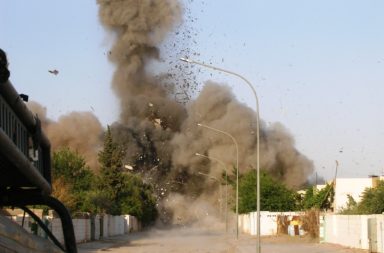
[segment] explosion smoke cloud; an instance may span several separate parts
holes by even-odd
[[[165,37],[181,18],[181,8],[178,2],[169,0],[163,1],[146,0],[142,1],[124,0],[120,1],[98,0],[100,8],[99,14],[102,24],[116,34],[116,40],[110,54],[110,60],[117,66],[112,83],[112,87],[120,102],[121,113],[119,121],[112,125],[113,137],[125,147],[126,153],[125,163],[133,165],[134,169],[146,177],[146,181],[152,183],[158,191],[159,199],[171,201],[172,196],[179,196],[169,212],[174,214],[181,213],[186,217],[188,212],[181,211],[185,205],[180,204],[180,195],[172,194],[168,196],[169,192],[177,192],[185,196],[185,204],[191,205],[191,195],[196,202],[204,199],[212,204],[215,200],[203,193],[208,189],[213,189],[210,183],[201,184],[202,178],[196,174],[199,170],[217,177],[221,176],[222,168],[196,157],[195,153],[200,152],[217,157],[231,166],[234,162],[234,148],[231,139],[197,128],[196,124],[200,122],[230,132],[237,139],[239,146],[241,173],[251,168],[256,162],[255,152],[256,144],[254,112],[236,100],[229,88],[210,82],[206,84],[199,96],[185,107],[172,99],[173,90],[168,87],[180,88],[178,82],[169,85],[146,69],[147,65],[160,57],[159,46]],[[261,134],[261,167],[269,171],[292,187],[297,187],[305,183],[313,168],[312,162],[298,152],[294,147],[294,141],[281,124],[275,124],[267,128],[262,121]],[[164,199],[164,189],[167,189],[167,193]],[[183,82],[183,87],[189,89]],[[165,203],[160,206],[168,207]]]
[[[168,98],[167,92],[152,76],[145,73],[145,66],[150,59],[157,59],[159,56],[159,52],[156,46],[164,39],[167,33],[171,28],[180,18],[180,7],[178,2],[169,0],[159,1],[143,0],[145,1],[127,0],[121,1],[99,0],[100,9],[99,13],[102,23],[117,34],[117,38],[110,54],[110,60],[117,66],[112,85],[115,92],[120,101],[121,107],[120,121],[124,123],[128,122],[133,118],[139,118],[139,121],[153,117],[157,117],[161,118],[163,122],[168,122],[168,127],[174,127],[178,125],[180,121],[179,115],[182,108],[174,101]],[[154,109],[147,106],[150,104],[154,105]]]
[[[124,163],[133,167],[133,172],[141,173],[145,181],[152,184],[157,192],[161,211],[166,219],[176,223],[180,221],[187,223],[196,222],[196,213],[191,212],[190,205],[202,206],[209,211],[212,219],[218,198],[218,185],[205,177],[198,175],[199,171],[220,178],[224,169],[218,164],[195,156],[197,152],[218,158],[226,163],[231,173],[235,160],[234,146],[230,138],[197,127],[197,123],[202,123],[228,132],[236,138],[239,145],[240,163],[240,173],[253,168],[256,163],[256,121],[254,112],[244,104],[237,101],[229,87],[209,81],[205,85],[197,98],[184,104],[178,103],[173,95],[175,91],[187,94],[190,86],[177,82],[181,79],[172,75],[165,79],[151,73],[146,67],[160,58],[159,46],[168,34],[181,19],[182,9],[178,1],[168,0],[161,1],[145,0],[98,0],[100,20],[105,27],[115,33],[116,40],[109,55],[110,60],[116,67],[111,86],[120,102],[120,119],[112,124],[111,128],[114,139],[124,147],[126,156]],[[293,138],[279,122],[267,127],[262,120],[260,140],[261,168],[267,170],[293,188],[297,188],[306,182],[313,169],[313,163],[296,150]],[[46,118],[46,109],[35,103],[29,103],[29,107],[38,114],[54,149],[64,146],[68,146],[85,156],[88,164],[93,168],[97,168],[97,152],[101,146],[102,126],[96,117],[90,112],[74,112],[60,117],[57,122]],[[194,74],[191,67],[189,74]]]

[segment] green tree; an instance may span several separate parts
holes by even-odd
[[[122,149],[118,144],[113,141],[111,131],[109,125],[105,136],[103,150],[99,152],[100,176],[98,182],[98,190],[104,192],[106,198],[110,204],[104,207],[108,209],[102,210],[113,215],[118,215],[122,213],[121,206],[121,202],[124,195],[125,187],[126,187],[125,182],[126,179],[123,173],[122,168],[122,160],[124,156],[124,153]]]
[[[121,209],[123,213],[127,213],[135,216],[145,225],[151,224],[157,217],[158,213],[156,207],[156,199],[154,196],[152,187],[149,185],[144,183],[139,175],[131,174],[130,173],[125,175],[126,179],[126,183],[125,190],[122,197]]]
[[[267,211],[292,211],[297,209],[296,202],[297,194],[293,191],[289,189],[282,183],[276,180],[271,176],[265,172],[261,172],[260,175],[260,209]],[[256,209],[256,174],[255,170],[251,170],[245,174],[241,175],[239,181],[239,213],[245,213],[257,210]],[[236,184],[231,184],[234,185],[236,188]]]
[[[324,188],[319,191],[318,192],[314,186],[311,186],[307,188],[307,189],[301,205],[304,210],[308,210],[313,208],[317,209],[326,210],[331,208],[332,206],[334,195],[334,186],[332,182],[331,184],[327,184]]]
[[[124,172],[122,169],[123,165],[122,161],[124,154],[122,147],[113,141],[110,128],[108,127],[105,137],[103,150],[99,152],[100,172],[98,187],[99,194],[93,193],[92,194],[94,201],[101,202],[98,206],[100,210],[108,213],[117,215],[122,214],[128,214],[136,216],[144,225],[152,223],[157,218],[156,200],[154,197],[152,186],[144,183],[140,176],[129,172]]]
[[[65,204],[66,202],[71,212],[84,212],[88,211],[84,204],[86,200],[86,192],[90,191],[94,185],[95,180],[95,176],[86,164],[84,158],[80,154],[66,147],[53,153],[52,172],[54,192],[60,200],[63,200]]]
[[[65,181],[63,177],[57,177],[52,179],[52,196],[53,196],[58,199],[65,205],[68,210],[72,211],[76,210],[76,206],[78,202],[71,190],[71,185]]]
[[[92,214],[103,214],[108,212],[106,211],[111,209],[113,204],[111,200],[109,199],[108,194],[104,191],[103,191],[96,188],[91,190],[84,193],[85,194],[84,198],[83,207],[86,211]]]
[[[315,195],[316,195],[314,186],[311,186],[306,189],[304,196],[302,200],[302,204],[301,205],[304,210],[306,210],[310,209],[316,205],[315,202]]]
[[[341,209],[340,214],[350,215],[354,214],[358,214],[358,207],[357,203],[352,196],[348,194],[347,196],[348,200],[346,207]]]
[[[357,209],[359,214],[380,214],[384,212],[384,181],[379,181],[378,185],[374,188],[368,188],[363,192],[361,201],[358,204]]]

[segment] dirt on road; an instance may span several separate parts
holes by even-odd
[[[256,237],[241,234],[238,239],[232,234],[228,234],[221,232],[197,229],[180,228],[171,230],[154,230],[114,237],[100,241],[82,244],[79,245],[79,253],[93,253],[100,252],[123,253],[250,253],[256,252]],[[367,251],[356,249],[352,249],[332,244],[322,243],[306,238],[283,236],[275,236],[271,237],[261,237],[261,252],[264,253],[328,253],[362,253]]]

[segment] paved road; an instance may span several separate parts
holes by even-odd
[[[178,229],[174,230],[156,230],[114,237],[102,241],[82,244],[79,245],[79,253],[93,253],[100,252],[123,253],[252,253],[256,252],[255,246],[256,242],[255,238],[245,235],[240,235],[239,240],[236,240],[233,235],[226,235],[222,233],[212,231],[192,229]],[[320,244],[304,238],[293,238],[286,236],[282,237],[262,237],[261,253],[357,253],[368,252],[362,250],[350,249],[336,245],[328,244]]]

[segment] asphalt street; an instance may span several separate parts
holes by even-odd
[[[154,230],[114,237],[94,242],[79,244],[79,253],[93,253],[100,252],[123,253],[220,253],[250,253],[256,252],[256,238],[246,235],[241,234],[238,240],[234,235],[228,234],[221,232],[198,229],[179,228],[171,230]],[[276,237],[262,237],[261,242],[261,252],[264,253],[356,253],[368,252],[363,250],[346,248],[338,245],[323,243],[319,243],[315,240],[304,238],[284,236]]]

